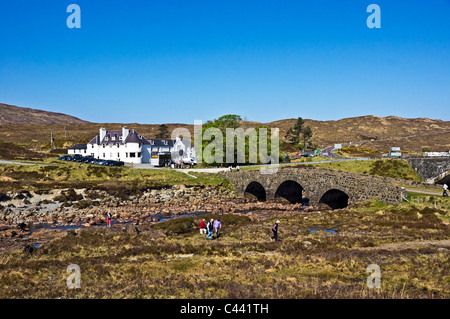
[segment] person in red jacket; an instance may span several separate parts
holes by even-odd
[[[199,225],[200,230],[200,234],[206,234],[206,232],[207,232],[205,219],[203,219],[200,223],[200,227]]]

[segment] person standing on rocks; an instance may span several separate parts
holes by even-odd
[[[109,211],[106,215],[107,222],[107,226],[110,227],[111,227],[111,222],[112,216],[110,212]]]
[[[207,227],[207,229],[208,233],[206,237],[208,239],[212,239],[213,231],[214,219],[212,219],[208,222]]]
[[[444,183],[443,188],[443,197],[447,197],[449,196],[447,192],[448,188],[448,185]]]
[[[207,233],[207,229],[205,219],[201,219],[203,220],[201,221],[199,226],[200,230],[200,234],[205,234]]]
[[[219,218],[214,221],[214,231],[216,235],[216,237],[217,239],[220,235],[221,223]]]
[[[271,237],[271,241],[273,240],[277,241],[278,239],[278,227],[280,222],[278,219],[275,224],[274,224],[272,228],[273,236]]]

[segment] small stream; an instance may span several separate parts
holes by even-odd
[[[68,230],[73,230],[80,229],[86,227],[91,227],[84,225],[60,225],[40,223],[41,224],[35,224],[30,228],[30,234],[37,230],[42,229]],[[197,212],[177,215],[173,214],[169,216],[161,214],[155,214],[148,217],[154,218],[158,218],[158,222],[163,222],[177,218],[186,217],[197,217],[203,215],[208,214],[208,212],[201,211]],[[126,222],[112,221],[110,225],[130,225],[134,222],[130,221]],[[107,226],[106,222],[95,226],[102,226],[106,227]],[[26,238],[29,236],[23,236]]]
[[[307,229],[311,232],[314,232],[322,230],[328,233],[332,233],[336,234],[336,229],[337,227],[330,229],[325,229],[327,228],[320,229],[316,227],[317,228],[313,228]]]

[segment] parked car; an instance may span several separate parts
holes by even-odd
[[[113,165],[115,161],[111,160],[106,160],[105,162],[105,166],[113,166]]]
[[[93,164],[98,165],[99,163],[99,159],[97,159],[93,158],[88,161],[89,164]]]
[[[60,160],[65,160],[66,161],[71,159],[69,158],[73,158],[69,155],[64,155],[57,158]]]
[[[192,158],[183,158],[182,160],[184,164],[194,164],[194,165],[198,164],[198,159],[194,157],[190,157]]]
[[[124,166],[125,163],[122,161],[116,161],[115,165],[113,166],[118,166],[119,167]]]
[[[89,163],[93,158],[93,156],[89,155],[84,157],[83,156],[82,162],[87,163]]]

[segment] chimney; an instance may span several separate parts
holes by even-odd
[[[122,140],[124,143],[126,139],[129,134],[129,129],[127,127],[123,127],[122,130]]]
[[[106,135],[106,129],[104,128],[100,128],[100,132],[99,136],[100,142],[102,142]]]

